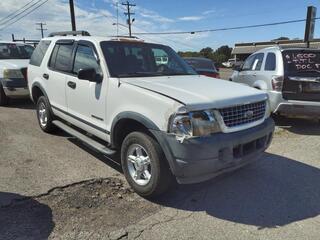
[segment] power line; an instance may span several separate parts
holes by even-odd
[[[44,31],[48,30],[42,27],[47,24],[45,23],[39,22],[41,23],[37,23],[35,24],[40,26],[41,27],[36,29],[36,30],[40,30],[41,31],[41,35],[43,39],[44,37]]]
[[[305,19],[297,19],[299,20],[294,20],[278,22],[269,23],[252,25],[241,26],[224,28],[208,29],[204,30],[186,31],[182,31],[162,32],[142,32],[134,33],[137,35],[161,35],[180,34],[191,34],[209,32],[214,32],[221,31],[234,30],[245,29],[262,27],[279,25],[295,23],[301,22],[305,22],[307,20]],[[317,19],[315,20],[320,19],[320,17],[314,19]]]
[[[4,26],[0,28],[0,30],[2,30],[12,25],[20,20],[33,12],[39,8],[47,2],[50,0],[46,0],[40,4],[32,9],[28,12],[20,17],[14,21],[5,25]],[[38,2],[40,2],[39,0]]]
[[[24,8],[28,6],[30,4],[36,0],[31,0],[33,1],[30,1],[26,4],[17,10],[4,17],[1,19],[0,18],[0,23],[6,19],[14,15]]]
[[[6,20],[2,22],[1,23],[0,25],[4,25],[8,23],[12,20],[14,20],[14,19],[22,14],[36,5],[40,2],[44,0],[39,0],[37,1],[25,9],[19,13],[15,14]]]

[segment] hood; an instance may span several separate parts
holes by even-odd
[[[240,84],[218,79],[210,78],[205,76],[191,75],[186,75],[184,76],[171,76],[140,78],[122,78],[120,82],[125,83],[153,91],[171,98],[185,104],[189,111],[219,108],[248,103],[261,101],[267,99],[267,94],[259,90]]]
[[[1,70],[5,68],[10,69],[16,69],[25,68],[27,67],[29,63],[29,59],[1,59],[0,62],[0,68]]]

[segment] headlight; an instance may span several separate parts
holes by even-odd
[[[174,133],[178,136],[204,136],[209,135],[216,132],[220,132],[220,128],[218,123],[216,120],[212,111],[198,111],[196,112],[192,112],[185,114],[174,115],[171,119],[169,129],[170,133]]]
[[[4,69],[3,72],[3,78],[7,79],[18,78],[24,78],[24,77],[20,69]]]

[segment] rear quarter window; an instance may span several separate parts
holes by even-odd
[[[276,70],[276,55],[273,53],[268,53],[266,59],[265,66],[264,70],[265,68],[265,71],[272,71]]]
[[[30,64],[36,66],[40,66],[44,57],[51,42],[52,41],[46,40],[42,40],[37,46],[35,50],[33,52],[30,60]]]

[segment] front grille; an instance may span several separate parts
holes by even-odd
[[[260,120],[264,117],[266,109],[266,101],[263,101],[259,102],[253,103],[231,107],[220,109],[219,110],[224,122],[227,127],[234,127],[249,123],[251,123]]]

